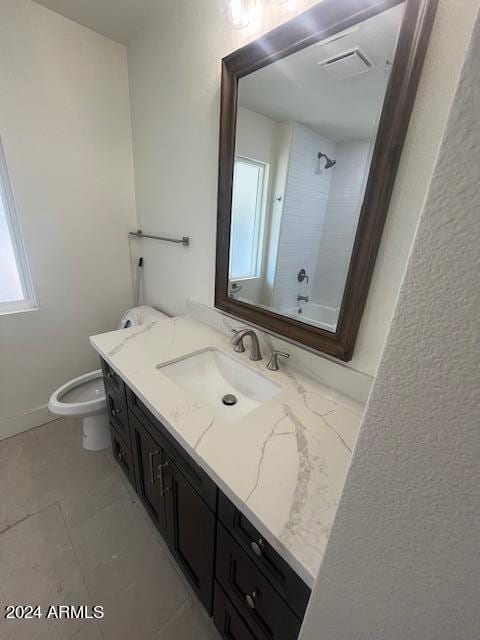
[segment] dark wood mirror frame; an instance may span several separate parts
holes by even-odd
[[[263,67],[399,4],[402,0],[326,0],[257,40],[224,58],[222,64],[219,165],[215,306],[224,311],[296,342],[346,361],[351,359],[367,297],[403,145],[405,139],[437,6],[439,0],[405,0],[405,11],[383,107],[363,203],[360,215],[337,326],[336,334],[317,328],[267,309],[228,297],[230,235],[238,87],[239,79]]]

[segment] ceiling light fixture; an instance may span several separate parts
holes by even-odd
[[[258,0],[219,0],[219,9],[220,13],[230,27],[234,29],[241,29],[248,26],[257,7]]]
[[[280,7],[288,4],[292,0],[218,0],[219,12],[225,20],[230,28],[237,29],[241,29],[247,27],[251,22],[254,15],[261,2],[275,6]]]

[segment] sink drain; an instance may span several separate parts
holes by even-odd
[[[237,403],[237,399],[235,395],[231,394],[227,394],[223,396],[222,401],[224,405],[228,406],[232,406],[236,404]]]

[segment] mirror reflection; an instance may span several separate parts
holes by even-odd
[[[333,332],[336,328],[352,250],[370,168],[377,130],[403,12],[402,4],[240,79],[239,88],[231,227],[229,277],[229,296]]]

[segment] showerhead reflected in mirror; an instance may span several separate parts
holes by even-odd
[[[404,8],[401,3],[358,24],[240,78],[239,82],[231,224],[228,296],[319,328],[335,334],[360,213],[370,169],[377,131]]]

